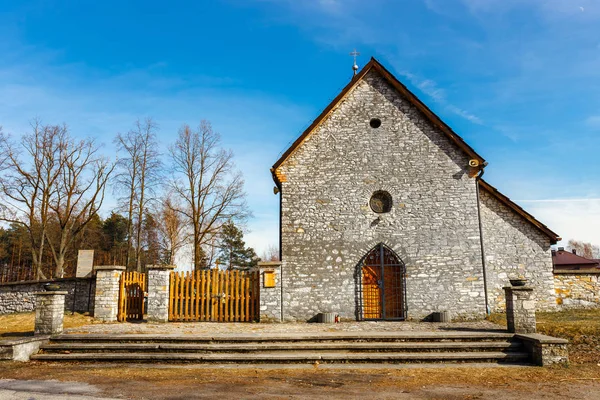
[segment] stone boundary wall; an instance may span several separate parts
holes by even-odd
[[[65,311],[88,312],[92,312],[94,308],[95,277],[89,278],[65,278],[52,280],[30,281],[11,283],[4,283],[0,284],[0,314],[6,314],[26,312],[30,312],[35,310],[36,298],[34,293],[44,291],[44,284],[49,283],[55,283],[60,286],[60,290],[67,291],[65,302]]]
[[[556,295],[556,301],[560,308],[566,309],[569,308],[593,308],[600,307],[600,273],[567,274],[561,273],[554,275],[554,283]]]

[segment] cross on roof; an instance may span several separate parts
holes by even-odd
[[[354,74],[355,76],[358,70],[357,59],[357,57],[361,54],[355,50],[357,49],[354,49],[354,51],[350,53],[348,53],[352,56],[353,56],[354,61],[353,68]]]

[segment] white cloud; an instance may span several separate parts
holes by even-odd
[[[532,214],[563,238],[562,244],[566,244],[570,239],[575,239],[600,245],[600,198],[578,198],[576,199],[557,199],[535,200],[526,200],[516,201],[519,203],[523,203]]]
[[[593,128],[600,128],[600,115],[592,115],[594,116],[590,116],[585,120],[585,124]]]
[[[441,105],[449,112],[459,116],[475,124],[482,125],[483,121],[478,117],[471,113],[455,105],[448,103],[446,91],[438,86],[436,82],[430,79],[423,79],[408,71],[400,71],[399,74],[407,79],[421,91],[432,99],[432,100]]]

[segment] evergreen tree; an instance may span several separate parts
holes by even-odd
[[[246,270],[257,265],[258,258],[253,248],[246,247],[243,237],[242,231],[236,227],[232,221],[229,221],[222,225],[218,244],[219,250],[219,256],[218,260],[220,264],[225,266],[229,270],[235,269]]]
[[[161,248],[159,238],[159,231],[158,224],[154,215],[147,211],[144,216],[143,227],[143,231],[144,235],[143,239],[144,249],[144,256],[143,258],[145,266],[159,264],[161,260],[160,254],[161,252]]]
[[[127,239],[128,235],[127,229],[127,219],[118,213],[112,212],[109,218],[105,219],[103,225],[103,229],[105,241],[102,251],[103,250],[109,254],[109,260],[104,261],[117,265],[124,265],[126,260],[128,250],[127,247],[128,243]]]

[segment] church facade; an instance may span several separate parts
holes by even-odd
[[[389,320],[422,319],[437,311],[449,311],[453,318],[483,318],[487,310],[498,311],[504,308],[503,287],[515,276],[525,277],[534,288],[540,309],[551,309],[556,305],[550,245],[561,238],[481,178],[487,163],[376,60],[372,58],[315,121],[276,162],[271,171],[280,193],[280,229],[282,309],[283,320],[312,320],[319,312],[333,312],[348,320]]]

